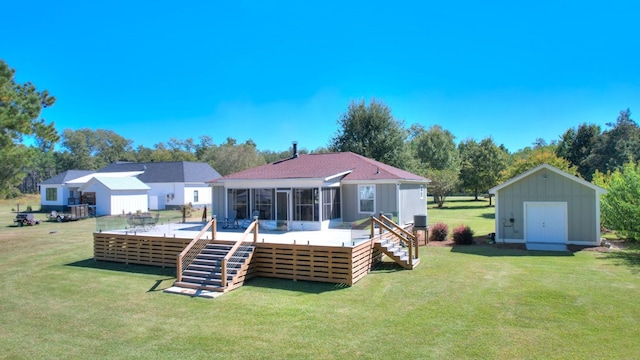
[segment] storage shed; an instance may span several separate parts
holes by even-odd
[[[568,244],[591,246],[600,245],[600,195],[607,191],[586,181],[547,164],[543,164],[489,190],[490,194],[495,194],[495,233],[497,242],[514,243],[525,243],[529,250],[549,250],[566,251]]]
[[[144,212],[148,212],[148,191],[151,188],[135,177],[105,177],[95,176],[78,189],[84,194],[93,194],[96,205],[95,216],[108,215],[116,215],[125,213]]]

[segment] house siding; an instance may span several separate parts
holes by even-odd
[[[400,184],[400,207],[402,210],[399,216],[399,224],[406,224],[414,221],[414,215],[427,215],[427,190],[426,186],[422,185],[422,199],[420,195],[421,184]]]
[[[599,234],[596,229],[596,197],[595,190],[551,171],[542,169],[500,190],[497,195],[496,202],[498,211],[496,215],[496,227],[501,239],[525,240],[524,218],[525,216],[523,202],[567,202],[568,242],[592,242],[597,241]],[[510,218],[514,219],[513,226],[510,226]]]
[[[224,219],[226,217],[225,206],[225,201],[226,191],[223,186],[212,186],[211,213],[212,215],[216,215],[218,220]]]
[[[361,184],[347,184],[343,185],[341,190],[342,196],[342,218],[344,222],[351,222],[379,214],[380,212],[387,213],[391,213],[396,217],[398,214],[398,197],[395,183],[375,183],[376,190],[375,197],[375,204],[374,213],[360,213],[358,210],[358,185],[368,185],[366,182]]]

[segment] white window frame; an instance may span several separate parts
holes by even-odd
[[[199,201],[199,191],[197,190],[193,190],[193,197],[194,203],[198,203]]]
[[[376,188],[375,184],[361,184],[363,185],[358,185],[358,213],[374,214],[376,209]],[[371,211],[363,211],[361,206],[363,200],[369,201],[369,200],[373,202],[372,209]],[[373,191],[370,192],[372,196],[372,199],[362,197],[364,188],[369,188]]]

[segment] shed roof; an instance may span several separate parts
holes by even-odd
[[[431,181],[409,172],[351,152],[342,152],[339,153],[300,154],[296,157],[289,158],[249,169],[225,176],[218,179],[211,179],[211,182],[221,182],[237,180],[266,180],[289,179],[329,179],[342,176],[344,181],[362,181],[391,180],[425,182]]]
[[[85,189],[95,182],[98,182],[102,184],[110,190],[148,190],[151,188],[138,179],[134,177],[107,177],[95,176],[82,186],[80,190]]]
[[[498,191],[515,183],[541,170],[545,169],[553,172],[569,179],[584,186],[594,189],[598,193],[603,194],[608,191],[596,185],[576,176],[572,175],[553,166],[548,164],[542,164],[511,179],[501,184],[489,189],[489,193],[494,194]]]

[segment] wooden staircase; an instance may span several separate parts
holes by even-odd
[[[233,244],[208,243],[194,259],[182,272],[181,280],[174,283],[174,286],[184,288],[217,292],[226,292],[235,289],[243,284],[247,274],[248,267],[254,252],[254,246],[250,243],[244,243],[239,246],[235,252],[229,259],[226,266],[226,284],[223,285],[222,278],[222,265],[223,259],[227,256],[234,246]]]
[[[379,249],[386,255],[404,268],[411,270],[418,266],[420,262],[420,258],[414,258],[409,261],[409,249],[403,246],[398,242],[393,241],[390,239],[384,239],[379,242],[375,243],[375,248]]]
[[[411,270],[418,266],[420,262],[418,255],[418,248],[416,236],[381,214],[379,220],[372,216],[371,220],[372,238],[374,238],[373,232],[376,224],[380,230],[380,234],[377,236],[378,240],[374,243],[374,247],[382,252],[404,268]]]

